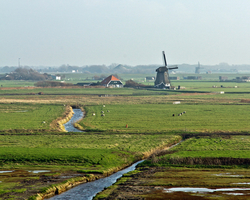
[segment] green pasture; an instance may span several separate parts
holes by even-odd
[[[20,168],[20,164],[26,165],[42,164],[57,167],[64,166],[80,166],[88,169],[105,170],[131,163],[137,159],[142,159],[144,153],[160,147],[165,147],[177,142],[182,138],[178,136],[163,134],[110,134],[86,134],[82,133],[80,134],[60,134],[38,135],[0,135],[0,163],[4,168],[8,168],[11,166],[15,168]],[[19,162],[19,166],[15,164]]]
[[[4,104],[0,104],[0,130],[21,129],[50,129],[50,123],[57,118],[62,116],[62,115],[65,111],[65,107],[62,105],[56,105],[34,104],[24,104],[18,103],[8,104],[2,103]]]
[[[107,105],[104,108],[102,105],[96,106],[85,106],[86,114],[86,118],[79,123],[88,130],[101,130],[135,132],[149,132],[176,131],[195,132],[204,131],[208,132],[225,131],[250,131],[250,126],[249,122],[250,118],[249,112],[250,106],[249,104],[235,104],[213,103],[211,104],[206,102],[202,103],[187,103],[183,102],[176,105],[171,103],[161,104],[135,104]],[[183,112],[187,112],[178,117],[178,114]],[[104,112],[105,116],[101,116],[102,111]],[[127,124],[129,128],[125,128]]]
[[[188,139],[182,143],[171,149],[178,152],[168,155],[170,157],[220,157],[245,158],[250,158],[250,148],[249,144],[250,140],[250,136],[238,135],[240,136],[231,136],[231,138],[224,138],[220,137],[214,138],[206,137],[196,138],[192,138]]]
[[[34,86],[34,83],[36,83],[36,81],[32,81],[20,80],[0,80],[0,86],[3,87],[27,87]]]
[[[1,165],[14,163],[25,164],[34,164],[41,163],[49,165],[64,165],[83,166],[87,168],[95,167],[96,168],[104,168],[108,169],[112,167],[116,167],[121,166],[129,162],[133,162],[133,158],[131,154],[126,152],[119,151],[115,151],[110,149],[86,149],[76,148],[78,149],[65,148],[61,149],[61,148],[27,148],[12,147],[10,148],[0,147],[0,157]]]

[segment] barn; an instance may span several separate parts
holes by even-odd
[[[101,84],[102,85],[106,87],[123,87],[123,84],[119,79],[112,75],[109,76],[102,81]]]

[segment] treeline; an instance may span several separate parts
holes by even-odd
[[[32,69],[22,68],[21,67],[16,69],[12,72],[8,73],[4,75],[0,78],[2,80],[50,80],[52,79],[51,75],[47,74],[48,73],[41,74],[38,72]]]
[[[35,69],[39,72],[44,73],[58,72],[59,73],[73,73],[71,72],[80,73],[103,73],[108,74],[112,73],[135,74],[154,74],[156,69],[162,65],[161,63],[157,64],[145,65],[140,65],[132,66],[124,64],[118,64],[114,63],[110,65],[94,65],[78,66],[74,65],[64,64],[58,67],[57,66],[53,67],[44,67],[26,66],[22,68],[30,68]],[[245,71],[250,70],[250,65],[244,64],[246,65],[230,65],[227,63],[220,63],[216,65],[206,65],[201,63],[201,73],[209,72],[232,72],[234,73],[240,70],[244,70]],[[196,64],[178,64],[178,72],[184,73],[186,72],[191,73],[195,73],[195,68],[198,67],[198,60]],[[6,66],[4,67],[0,67],[0,73],[9,73],[13,71],[19,67],[11,66]],[[171,67],[171,64],[168,66]]]

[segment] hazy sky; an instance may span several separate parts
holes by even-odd
[[[0,0],[0,66],[16,66],[20,57],[21,65],[40,66],[59,66],[63,64],[77,65],[79,66],[97,64],[109,65],[115,63],[133,65],[146,64],[162,64],[162,57],[161,53],[164,49],[169,64],[180,64],[184,63],[195,64],[199,62],[203,64],[217,64],[221,62],[226,62],[230,64],[250,64],[250,0]]]

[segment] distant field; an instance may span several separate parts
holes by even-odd
[[[91,106],[85,107],[87,114],[85,119],[80,124],[90,130],[110,130],[117,131],[119,130],[129,132],[150,132],[173,131],[201,132],[232,131],[248,131],[250,128],[249,122],[250,118],[249,112],[250,106],[249,104],[239,104],[237,105],[233,104],[229,105],[222,103],[210,103],[206,102],[192,103],[186,103],[184,102],[178,105],[175,105],[171,103],[161,104],[136,104],[106,105],[106,107],[98,106]],[[186,111],[186,113],[179,117],[178,114],[183,112]],[[105,116],[101,117],[101,111],[104,111]],[[94,116],[91,114],[93,113],[97,114]],[[128,124],[128,128],[126,128],[126,124]],[[175,114],[174,117],[171,115]]]
[[[0,130],[19,129],[50,129],[50,123],[57,118],[62,116],[62,115],[65,111],[65,107],[61,105],[55,105],[33,104],[20,104],[16,103],[18,104],[0,104]],[[44,121],[45,123],[42,122]]]

